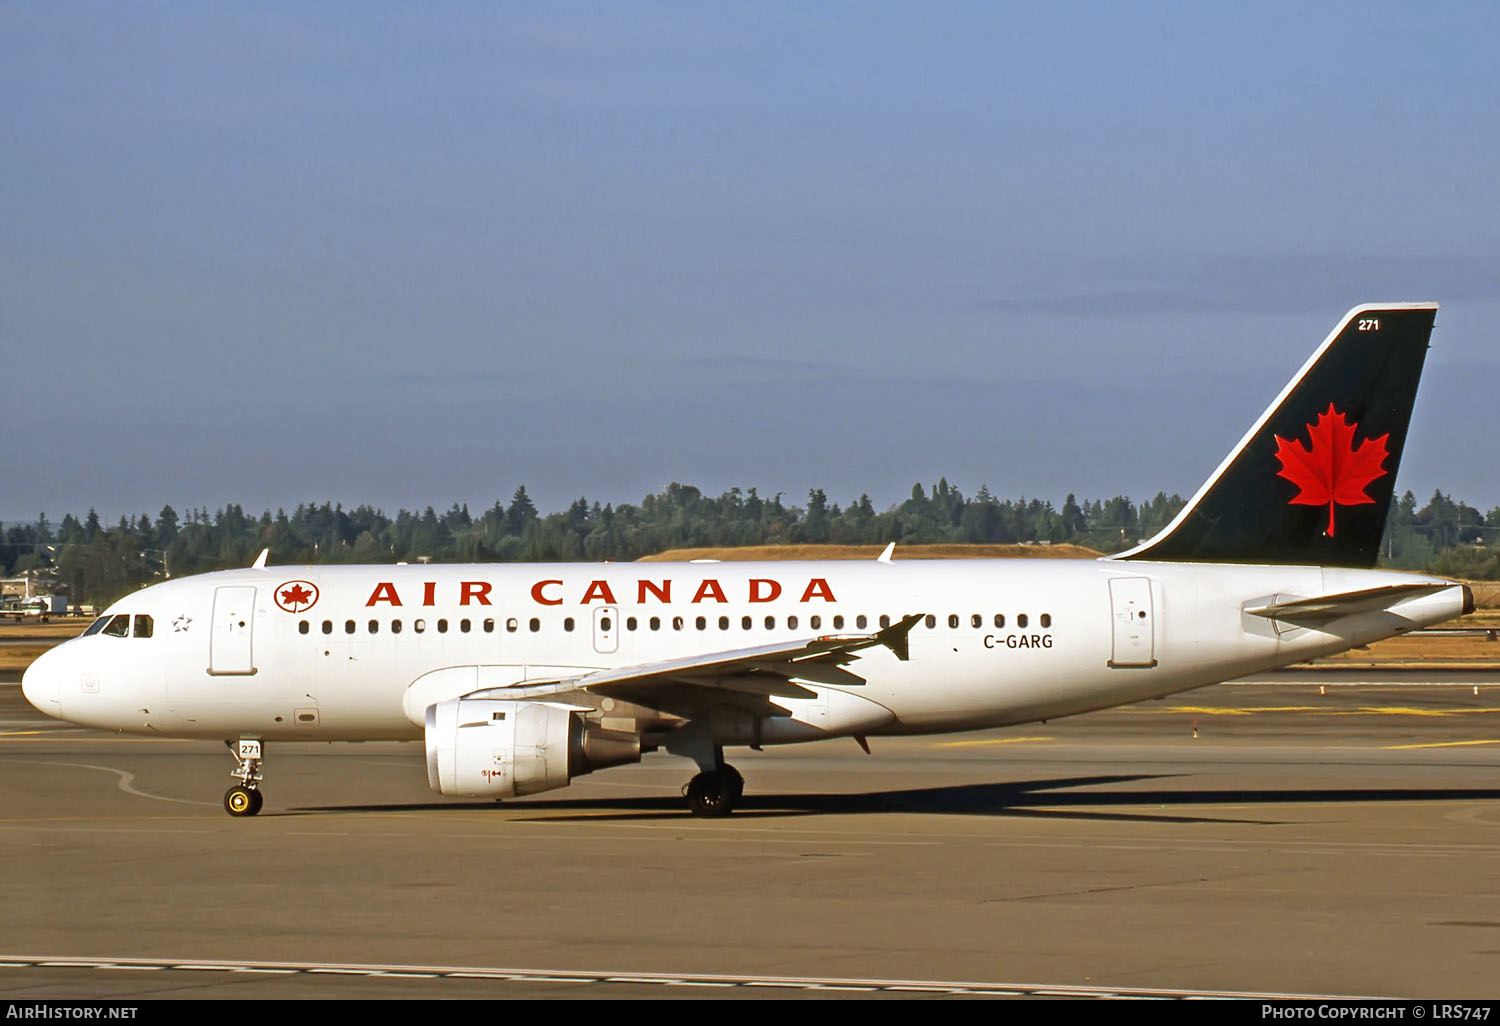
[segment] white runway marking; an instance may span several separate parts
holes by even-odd
[[[390,979],[483,979],[523,982],[648,985],[702,988],[777,988],[793,990],[948,994],[974,996],[1059,996],[1102,999],[1238,999],[1320,1001],[1374,1000],[1370,996],[1216,991],[990,982],[836,978],[769,977],[742,975],[584,972],[578,971],[406,965],[237,962],[199,962],[190,960],[61,958],[0,954],[0,968],[92,968],[322,975]]]
[[[115,768],[92,764],[56,763],[58,765],[95,770],[115,774],[118,778],[117,786],[121,791],[136,796],[165,802],[203,806],[215,806],[219,803],[176,798],[149,793],[133,787],[134,774]]]

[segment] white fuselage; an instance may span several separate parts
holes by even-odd
[[[129,633],[99,631],[62,644],[37,660],[24,676],[26,698],[48,714],[93,727],[179,737],[280,740],[420,739],[424,707],[463,693],[436,670],[473,667],[486,687],[580,676],[592,670],[636,666],[679,657],[831,635],[871,634],[913,612],[929,616],[910,632],[907,661],[884,646],[865,649],[846,667],[866,683],[816,687],[821,696],[842,690],[890,713],[874,719],[823,711],[814,730],[782,738],[961,731],[1053,718],[1160,696],[1327,654],[1457,616],[1463,611],[1462,589],[1455,584],[1315,629],[1285,625],[1245,611],[1268,603],[1397,584],[1446,582],[1410,575],[1324,568],[1062,560],[913,560],[889,562],[664,563],[272,567],[218,572],[152,586],[114,603],[104,617],[131,616]]]

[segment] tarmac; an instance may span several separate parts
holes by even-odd
[[[220,744],[111,736],[43,718],[9,685],[0,685],[0,997],[11,999],[475,998],[868,997],[1297,995],[1486,998],[1500,991],[1500,671],[1405,671],[1368,680],[1303,668],[1297,677],[1276,676],[1045,724],[965,735],[872,740],[868,757],[850,739],[731,755],[748,782],[742,806],[727,820],[693,819],[680,795],[692,764],[663,755],[580,779],[564,790],[503,803],[448,800],[427,790],[421,744],[268,745],[263,814],[232,820],[219,803],[233,762]]]

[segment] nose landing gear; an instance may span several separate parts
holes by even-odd
[[[230,815],[238,817],[256,815],[262,808],[263,796],[259,789],[262,776],[260,769],[263,758],[263,748],[261,740],[241,738],[237,741],[225,741],[236,760],[236,769],[230,774],[241,782],[227,790],[224,797],[224,808]]]

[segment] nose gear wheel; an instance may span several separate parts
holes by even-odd
[[[262,809],[264,799],[259,787],[262,778],[263,746],[259,739],[241,738],[236,741],[225,741],[236,761],[236,767],[230,774],[241,782],[231,787],[225,794],[223,803],[226,812],[235,817],[254,816]]]
[[[263,804],[263,795],[257,790],[253,790],[242,785],[232,786],[224,795],[224,808],[230,815],[239,817],[256,815],[261,809]]]

